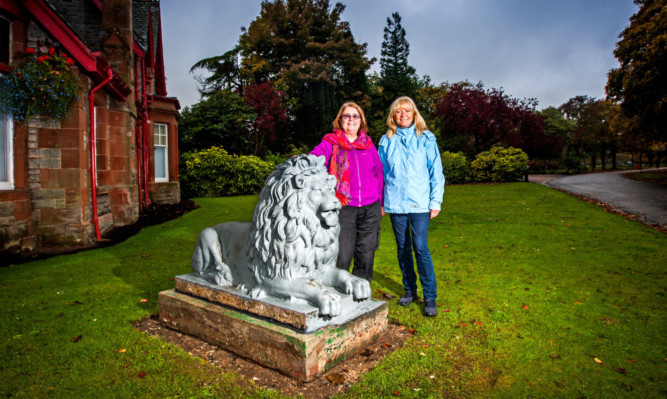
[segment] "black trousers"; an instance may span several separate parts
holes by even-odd
[[[375,203],[360,207],[348,206],[344,206],[339,213],[340,228],[339,245],[339,251],[337,261],[337,267],[349,271],[350,265],[354,258],[354,265],[352,274],[370,281],[372,280],[373,268],[375,252],[379,245],[379,239],[381,216],[380,200]]]

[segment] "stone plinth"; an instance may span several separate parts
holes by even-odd
[[[160,292],[158,299],[160,322],[164,325],[221,347],[238,355],[279,371],[289,376],[305,381],[309,381],[339,362],[377,340],[387,327],[388,306],[386,302],[373,300],[363,301],[374,304],[369,310],[339,325],[329,325],[308,333],[299,332],[293,327],[270,321],[263,317],[256,316],[173,290]]]
[[[351,295],[340,294],[343,312],[340,316],[323,318],[318,316],[318,309],[305,301],[296,299],[290,300],[285,300],[273,297],[263,297],[259,299],[253,299],[240,290],[232,286],[219,286],[211,283],[199,277],[194,273],[189,274],[176,276],[175,281],[175,291],[188,294],[230,307],[284,324],[304,333],[314,332],[320,328],[333,325],[341,325],[380,306],[384,302],[371,300],[359,301],[354,301]]]

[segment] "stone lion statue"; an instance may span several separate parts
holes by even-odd
[[[288,159],[269,175],[259,197],[259,201],[255,209],[252,223],[235,222],[223,223],[200,231],[192,260],[194,273],[210,282],[222,286],[235,286],[253,298],[268,296],[291,299],[300,298],[318,308],[320,316],[338,316],[341,312],[341,297],[337,291],[350,295],[356,300],[370,299],[370,285],[367,281],[335,267],[338,250],[338,237],[340,229],[338,215],[341,205],[335,194],[336,177],[329,175],[324,164],[324,158],[311,155],[302,155]]]

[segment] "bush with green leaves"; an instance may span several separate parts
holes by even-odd
[[[441,152],[441,157],[443,172],[446,178],[446,182],[449,184],[460,184],[469,182],[471,177],[470,163],[467,158],[462,152],[454,153],[447,151]]]
[[[497,145],[490,150],[479,153],[471,164],[473,179],[477,182],[511,182],[519,180],[523,176],[528,160],[528,155],[520,149],[510,147],[504,148]]]
[[[286,152],[282,153],[274,153],[270,150],[264,155],[263,160],[268,162],[272,162],[276,165],[282,163],[288,159],[294,156],[302,154],[307,154],[311,151],[310,147],[304,145],[297,147],[292,144],[290,144]]]
[[[181,157],[181,171],[180,178],[182,195],[186,198],[199,197],[212,197],[241,195],[258,193],[264,185],[266,177],[275,169],[275,163],[265,161],[255,156],[242,156],[230,154],[221,147],[212,147],[206,150],[184,153]]]

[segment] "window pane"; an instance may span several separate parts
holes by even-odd
[[[8,138],[7,119],[4,114],[0,113],[0,182],[4,182],[8,181],[7,171],[8,167],[8,161],[7,146]]]
[[[167,125],[161,124],[155,124],[154,127],[154,141],[155,145],[166,145],[167,143],[166,137],[167,135]]]
[[[0,17],[0,62],[7,64],[9,64],[10,60],[10,25],[9,21],[5,19]]]
[[[166,154],[166,148],[161,146],[159,147],[155,147],[155,178],[158,179],[162,178],[166,178],[165,158]]]
[[[6,182],[9,180],[8,175],[8,163],[10,159],[8,152],[8,145],[9,139],[8,135],[10,134],[11,130],[8,128],[11,121],[4,112],[0,111],[0,182]],[[3,85],[0,84],[0,96],[4,95]]]

